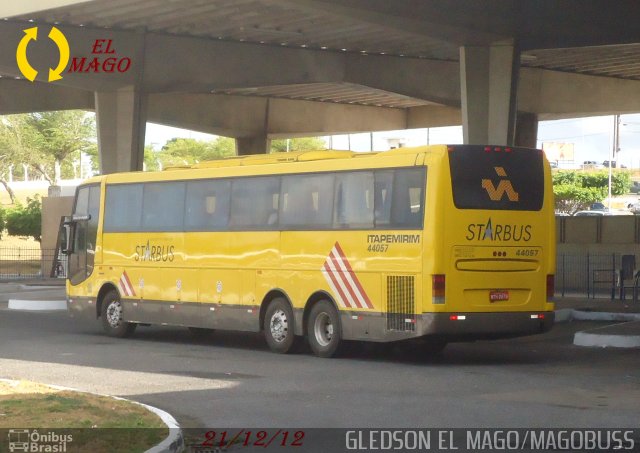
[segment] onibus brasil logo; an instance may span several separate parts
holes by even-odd
[[[10,429],[8,433],[9,449],[10,453],[19,452],[34,452],[63,453],[67,451],[67,444],[73,442],[73,436],[70,434],[58,434],[54,432],[40,433],[36,430],[22,429]]]

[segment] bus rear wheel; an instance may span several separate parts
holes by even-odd
[[[270,302],[265,314],[263,327],[265,339],[269,347],[273,352],[286,354],[294,351],[296,343],[294,331],[294,315],[290,305],[284,298],[280,297],[274,299]]]
[[[101,313],[102,324],[104,330],[109,336],[122,338],[130,336],[135,330],[137,324],[124,321],[124,312],[122,303],[119,294],[115,291],[109,291],[102,300]]]
[[[337,311],[331,303],[325,299],[315,304],[312,308],[308,318],[307,331],[309,344],[312,350],[317,357],[327,358],[335,356],[338,352],[341,345],[342,337],[339,316]]]

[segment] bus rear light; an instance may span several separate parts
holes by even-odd
[[[447,146],[447,151],[449,152],[453,152],[455,149],[455,147],[453,146]]]
[[[545,315],[541,313],[542,314],[533,314],[530,316],[532,320],[533,319],[541,319],[541,320],[545,318]]]
[[[513,151],[513,148],[509,147],[493,146],[486,146],[483,148],[486,153],[495,152],[503,152],[509,153]]]
[[[553,298],[555,293],[555,279],[553,274],[548,274],[546,280],[546,296],[548,300]]]
[[[445,304],[445,274],[437,274],[432,276],[432,304]]]
[[[450,315],[450,318],[448,318],[452,321],[457,321],[466,320],[466,315],[457,315],[453,314],[455,315]]]

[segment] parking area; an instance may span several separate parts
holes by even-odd
[[[0,298],[0,378],[21,378],[123,396],[162,408],[173,414],[184,427],[520,427],[533,426],[562,427],[635,426],[640,412],[640,366],[636,350],[582,348],[572,345],[574,332],[602,324],[591,322],[560,323],[548,334],[518,339],[449,345],[440,357],[425,358],[406,348],[391,348],[380,345],[357,345],[340,359],[319,359],[307,353],[279,355],[269,352],[260,335],[218,332],[206,340],[196,340],[183,328],[142,327],[129,340],[104,337],[98,325],[77,324],[62,311],[28,312],[7,309],[7,291]],[[28,292],[23,288],[7,288],[11,294]],[[28,289],[32,291],[59,291],[63,289]]]

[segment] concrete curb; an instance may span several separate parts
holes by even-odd
[[[30,311],[40,311],[63,310],[67,310],[66,300],[31,300],[9,299],[8,304],[8,309]]]
[[[574,336],[574,345],[589,347],[600,347],[604,348],[608,347],[625,348],[640,348],[640,336],[636,335],[624,335],[602,334],[595,332],[596,329],[589,331],[577,332]]]
[[[602,321],[614,321],[627,322],[636,321],[640,320],[640,313],[626,313],[604,312],[583,311],[574,309],[572,315],[572,319],[579,320]]]
[[[575,309],[560,309],[555,311],[555,322],[568,322],[573,320],[590,321],[618,321],[623,322],[640,321],[640,313],[626,313],[604,312],[587,311]]]
[[[640,335],[618,334],[614,334],[603,332],[599,332],[603,329],[609,329],[613,326],[609,326],[600,327],[587,331],[578,332],[574,334],[573,344],[577,346],[590,347],[600,347],[604,348],[608,347],[623,348],[640,348]],[[604,312],[586,311],[575,309],[560,309],[556,311],[556,322],[568,322],[573,320],[586,321],[598,321],[613,322],[617,321],[623,324],[640,321],[640,313],[626,313]]]
[[[179,453],[183,451],[185,447],[182,430],[175,418],[165,411],[155,407],[142,403],[124,398],[115,396],[85,391],[73,388],[62,386],[46,384],[41,384],[54,389],[95,395],[99,396],[112,398],[117,400],[124,401],[141,406],[160,417],[163,422],[169,429],[169,434],[162,442],[146,451],[145,453]],[[18,381],[8,379],[0,379],[0,381],[9,383]]]

